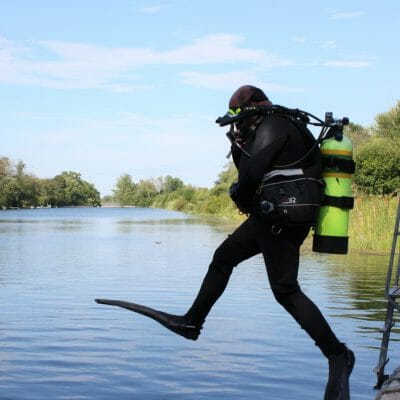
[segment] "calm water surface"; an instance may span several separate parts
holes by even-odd
[[[327,363],[309,338],[273,300],[261,258],[255,257],[236,268],[226,291],[212,311],[198,342],[188,341],[169,332],[151,320],[118,308],[97,305],[93,298],[100,297],[123,299],[145,304],[174,313],[184,313],[196,294],[215,248],[232,229],[226,222],[195,218],[178,213],[154,209],[55,209],[0,211],[0,399],[132,399],[283,400],[322,399],[327,375]],[[300,279],[303,289],[320,307],[341,340],[349,344],[356,354],[357,363],[351,379],[352,399],[373,399],[376,394],[372,388],[376,381],[373,371],[377,361],[386,304],[383,295],[388,256],[354,255],[340,256],[318,255],[310,251],[310,243],[305,243],[301,262]],[[389,373],[400,363],[398,348],[399,332],[394,330],[389,356],[393,359],[386,368]]]

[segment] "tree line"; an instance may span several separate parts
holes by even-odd
[[[179,178],[170,176],[146,179],[135,182],[130,174],[125,173],[118,178],[112,195],[104,197],[102,202],[115,202],[122,206],[155,207],[172,209],[192,213],[230,216],[238,214],[228,195],[228,187],[238,178],[233,163],[229,163],[219,175],[212,189],[194,187],[186,184]],[[400,188],[400,101],[387,112],[377,115],[373,124],[367,127],[352,123],[345,127],[345,132],[352,140],[354,147],[354,157],[357,165],[354,177],[354,192],[361,195],[390,195],[398,192]],[[78,172],[65,171],[51,179],[42,179],[26,172],[24,162],[14,163],[4,156],[0,161],[0,208],[49,206],[53,207],[70,206],[97,206],[101,205],[100,194],[94,185],[83,180]]]
[[[79,173],[70,171],[65,171],[50,179],[39,178],[34,175],[27,172],[25,163],[21,161],[15,163],[5,156],[0,159],[0,208],[6,209],[15,208],[44,207],[83,206],[99,206],[101,203],[100,194],[93,184],[84,181]]]
[[[180,178],[169,176],[152,179],[141,180],[135,184],[130,174],[123,174],[117,181],[114,191],[114,195],[107,199],[115,202],[122,206],[154,207],[169,209],[191,213],[202,214],[217,214],[223,216],[232,216],[235,210],[234,206],[227,195],[229,186],[234,180],[236,175],[236,171],[232,165],[228,165],[224,171],[219,174],[217,181],[212,189],[200,188],[184,184]]]

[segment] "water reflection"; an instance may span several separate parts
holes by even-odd
[[[385,320],[387,301],[384,296],[384,289],[387,271],[388,255],[381,255],[354,253],[343,256],[323,256],[328,263],[328,268],[324,269],[330,284],[330,292],[328,308],[333,317],[350,319],[356,324],[357,332],[361,335],[365,335],[374,339],[367,346],[374,348],[380,347],[381,329]],[[392,333],[392,337],[393,341],[399,341],[399,328],[393,328]]]
[[[215,248],[236,225],[222,220],[197,218],[163,210],[134,209],[60,209],[56,210],[24,210],[0,213],[0,337],[2,344],[0,352],[0,398],[21,399],[65,398],[98,399],[230,399],[321,399],[327,371],[326,364],[313,344],[274,300],[269,288],[262,257],[255,257],[236,268],[226,291],[214,309],[198,342],[187,342],[162,330],[153,322],[124,311],[99,307],[93,301],[94,297],[107,296],[141,302],[173,312],[184,312],[195,296]],[[358,360],[352,379],[353,399],[373,399],[375,378],[372,370],[377,361],[386,304],[384,293],[388,256],[357,254],[342,256],[318,255],[310,251],[311,245],[308,241],[304,247],[299,278],[303,289],[319,305],[339,336],[355,350]],[[396,348],[400,333],[397,327],[393,332],[392,363],[388,368],[396,367]]]

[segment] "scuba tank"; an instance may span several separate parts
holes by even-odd
[[[323,203],[319,210],[315,227],[315,233],[313,237],[313,251],[316,252],[340,254],[346,254],[348,250],[348,235],[349,211],[353,208],[354,202],[351,191],[352,176],[355,170],[355,164],[352,159],[353,151],[353,147],[349,138],[343,134],[343,126],[347,121],[344,119],[334,125],[322,140],[320,148],[322,159],[322,175],[325,185]],[[331,120],[331,115],[328,113],[327,120]]]

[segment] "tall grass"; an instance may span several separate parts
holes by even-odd
[[[367,197],[360,197],[356,199],[354,209],[350,212],[349,241],[350,250],[356,250],[388,253],[391,248],[398,202],[398,198],[392,197],[369,196]]]

